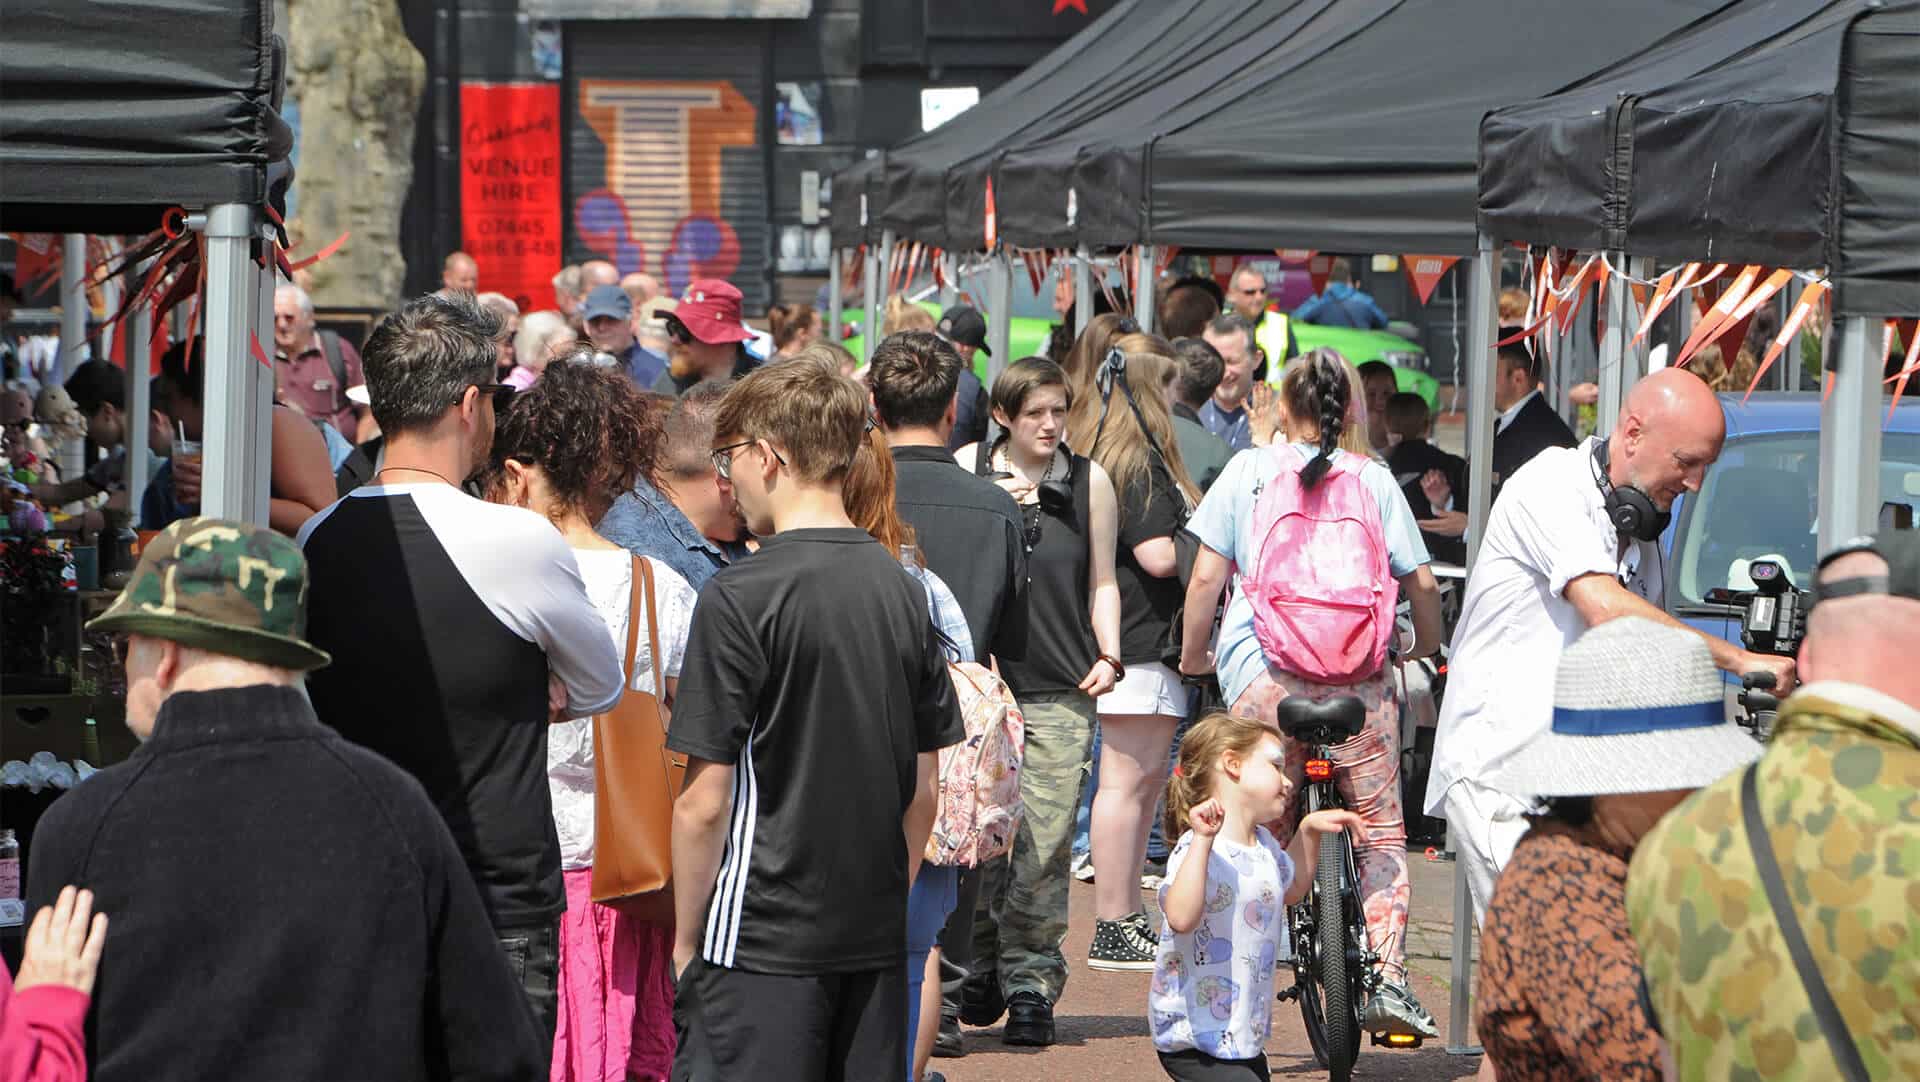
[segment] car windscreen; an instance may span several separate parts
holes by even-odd
[[[1808,588],[1816,561],[1819,437],[1817,431],[1766,434],[1729,439],[1716,464],[1708,470],[1700,493],[1686,500],[1674,542],[1674,567],[1667,580],[1675,605],[1700,604],[1714,588],[1750,590],[1753,586],[1745,571],[1753,558],[1771,556],[1783,559],[1797,587]],[[1884,433],[1878,477],[1881,501],[1920,507],[1920,433]]]

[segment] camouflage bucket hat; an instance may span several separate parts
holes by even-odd
[[[106,612],[88,623],[88,630],[140,634],[272,666],[305,671],[329,665],[331,656],[305,641],[307,569],[303,554],[291,540],[256,525],[208,518],[190,518],[173,523],[146,546],[126,588]]]

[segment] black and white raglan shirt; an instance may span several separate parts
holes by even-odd
[[[788,530],[764,540],[758,553],[719,571],[698,596],[668,739],[669,749],[734,768],[726,846],[706,918],[702,956],[714,966],[788,976],[868,971],[903,964],[908,883],[902,819],[915,794],[915,757],[961,742],[966,735],[923,588],[883,546],[855,527]]]
[[[603,712],[619,700],[624,684],[622,663],[562,536],[546,519],[528,510],[483,502],[443,483],[362,486],[312,518],[297,535],[310,567],[308,638],[333,656],[333,663],[307,677],[318,718],[352,741],[377,752],[417,777],[444,817],[471,870],[496,928],[542,923],[565,910],[559,851],[546,775],[549,671],[565,685],[569,718]]]

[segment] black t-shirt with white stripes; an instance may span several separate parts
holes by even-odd
[[[908,869],[901,822],[915,792],[915,756],[960,742],[965,732],[932,623],[925,591],[882,546],[861,530],[799,529],[769,538],[756,555],[721,570],[702,590],[695,612],[668,742],[670,749],[735,768],[725,851],[709,907],[702,954],[713,965],[783,975],[860,972],[903,963]]]

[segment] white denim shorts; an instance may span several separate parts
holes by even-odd
[[[1144,663],[1128,666],[1125,678],[1111,691],[1097,700],[1097,713],[1104,716],[1123,715],[1155,715],[1185,717],[1188,711],[1192,689],[1182,683],[1178,675],[1164,663]]]

